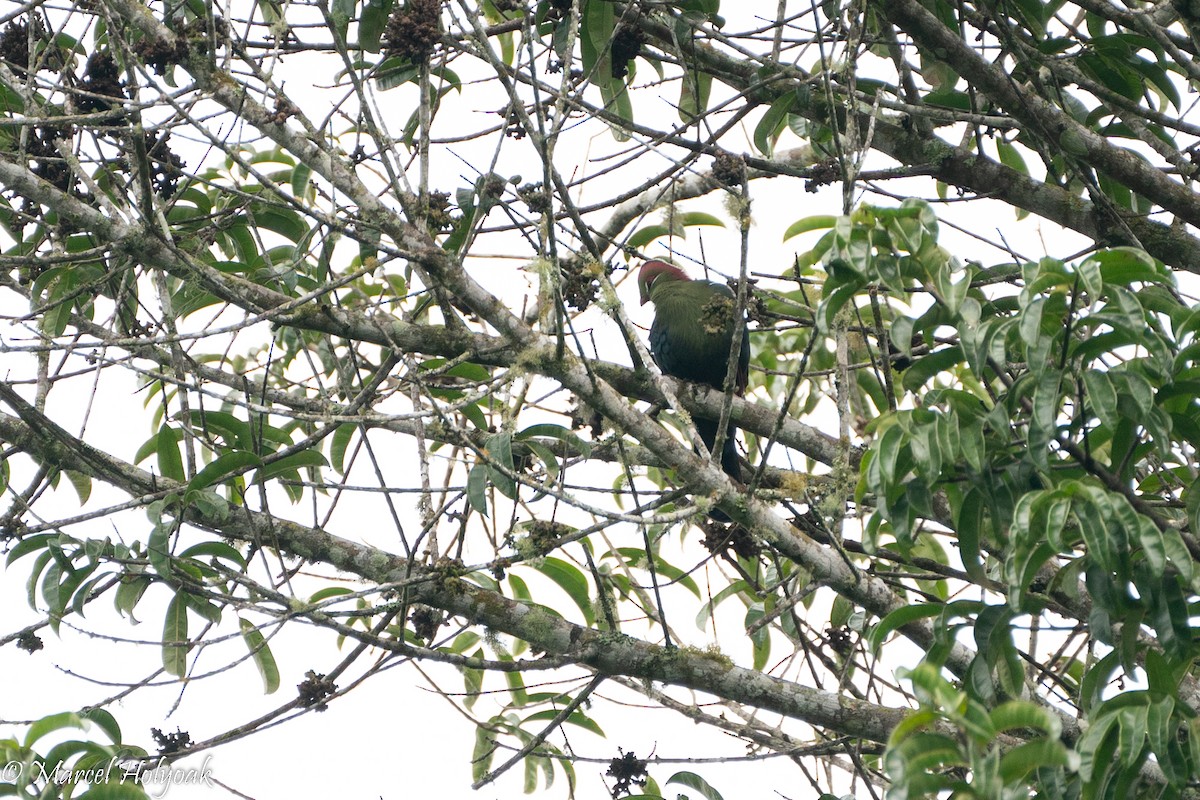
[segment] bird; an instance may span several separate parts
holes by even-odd
[[[654,303],[655,315],[649,334],[650,352],[662,373],[681,379],[701,383],[720,391],[724,391],[735,329],[735,295],[729,286],[705,280],[693,280],[678,266],[653,258],[642,265],[638,279],[641,304]],[[740,348],[733,377],[733,389],[738,396],[743,395],[747,385],[750,353],[749,332],[743,324]],[[731,421],[727,427],[721,454],[722,470],[736,480],[740,480],[740,469],[734,435],[735,427]],[[720,422],[697,417],[694,422],[701,438],[711,453]]]

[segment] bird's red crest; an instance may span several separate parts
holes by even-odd
[[[644,305],[650,298],[650,290],[656,280],[660,279],[686,281],[690,280],[686,273],[678,267],[662,260],[654,259],[645,262],[641,268],[639,274],[640,303]]]

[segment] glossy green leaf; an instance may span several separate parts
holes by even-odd
[[[198,471],[196,475],[188,484],[188,492],[198,491],[221,481],[234,474],[245,472],[250,468],[261,465],[262,461],[259,457],[250,452],[239,450],[235,450],[223,454],[202,469]]]
[[[254,483],[264,483],[274,478],[287,475],[303,468],[317,468],[329,466],[325,456],[316,449],[307,449],[288,455],[265,464],[256,471],[254,478]]]
[[[151,565],[160,577],[170,580],[174,577],[171,568],[170,537],[172,529],[169,523],[164,521],[155,525],[147,542],[147,555]]]
[[[671,230],[667,225],[655,224],[641,227],[627,239],[626,246],[635,249],[641,249],[651,242],[658,238],[671,235]]]
[[[114,604],[119,613],[123,616],[128,616],[132,622],[138,622],[133,612],[146,590],[151,584],[150,576],[142,575],[136,576],[126,576],[121,579],[114,596]]]
[[[832,215],[818,215],[808,217],[798,220],[790,225],[786,230],[782,238],[786,241],[798,235],[815,230],[825,230],[833,227],[839,217]]]
[[[566,592],[579,610],[589,626],[595,624],[595,616],[591,600],[588,580],[577,567],[559,558],[548,556],[531,565],[533,569],[550,579]]]
[[[48,734],[68,728],[86,729],[85,719],[80,715],[74,712],[62,712],[38,719],[28,726],[23,742],[26,748],[31,746]]]
[[[719,792],[700,776],[694,773],[686,771],[676,773],[666,780],[666,784],[672,784],[681,785],[693,790],[706,800],[723,800],[723,796]]]
[[[708,110],[713,78],[711,72],[688,69],[681,80],[680,97],[678,103],[678,109],[679,119],[685,123],[694,123]]]
[[[18,560],[28,554],[45,550],[49,544],[59,538],[58,534],[50,533],[44,533],[28,536],[16,542],[6,554],[5,566],[11,566]]]
[[[515,469],[511,446],[512,442],[511,434],[501,432],[488,437],[485,441],[483,449],[488,478],[498,491],[506,497],[514,500],[517,496],[517,484],[511,476]]]
[[[871,629],[867,637],[867,643],[872,651],[877,653],[890,635],[897,630],[910,623],[936,616],[944,610],[940,604],[927,603],[903,606],[891,612]]]
[[[358,426],[352,423],[344,423],[338,427],[330,437],[330,462],[334,469],[341,475],[346,475],[345,454],[350,442]]]
[[[180,450],[180,432],[167,425],[163,425],[159,430],[156,445],[157,459],[160,474],[170,479],[181,483],[187,480]]]
[[[239,625],[243,639],[262,678],[264,693],[271,694],[278,690],[280,683],[280,672],[266,639],[258,629],[250,622],[243,618],[239,618]]]
[[[164,619],[162,653],[162,663],[165,672],[178,678],[186,676],[187,657],[188,627],[186,593],[181,591],[176,593],[170,602]]]
[[[358,24],[358,46],[367,52],[378,53],[380,49],[380,39],[387,25],[393,4],[393,0],[366,0]]]
[[[775,143],[787,123],[787,116],[795,106],[796,98],[794,93],[788,92],[783,94],[773,101],[755,128],[753,135],[753,139],[756,149],[765,156],[769,158],[773,156]]]
[[[526,427],[512,437],[519,441],[534,438],[550,438],[558,440],[568,445],[576,452],[586,458],[591,454],[592,445],[564,426],[550,423],[539,423]]]
[[[467,485],[467,496],[470,507],[485,517],[488,517],[487,502],[488,472],[487,466],[483,461],[479,461],[472,468],[468,474]]]

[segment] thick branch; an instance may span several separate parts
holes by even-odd
[[[603,673],[652,680],[705,692],[830,729],[846,735],[883,742],[908,712],[813,689],[730,664],[726,658],[689,650],[660,647],[626,635],[589,629],[569,622],[536,606],[526,605],[465,581],[372,547],[247,508],[231,509],[226,519],[211,518],[198,508],[189,508],[185,514],[189,523],[255,545],[263,544],[310,561],[323,563],[378,584],[403,584],[409,600],[433,606],[493,630],[513,635],[549,653],[559,655]],[[15,397],[11,390],[0,383],[0,398],[22,409],[22,420],[0,413],[0,437],[41,460],[97,477],[130,494],[183,490],[184,486],[96,452]]]

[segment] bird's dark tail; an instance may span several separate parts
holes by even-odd
[[[721,463],[723,471],[736,481],[740,481],[740,467],[735,439],[735,426],[728,424],[721,454]],[[715,441],[719,423],[709,420],[696,418],[694,422],[701,438],[710,452]],[[731,522],[730,517],[718,508],[714,508],[709,515],[711,519],[717,522]]]
[[[740,467],[735,439],[736,428],[732,424],[728,424],[721,455],[721,463],[723,471],[735,480],[740,480]],[[701,438],[710,451],[715,442],[718,426],[718,422],[702,419],[695,419],[696,428]]]

